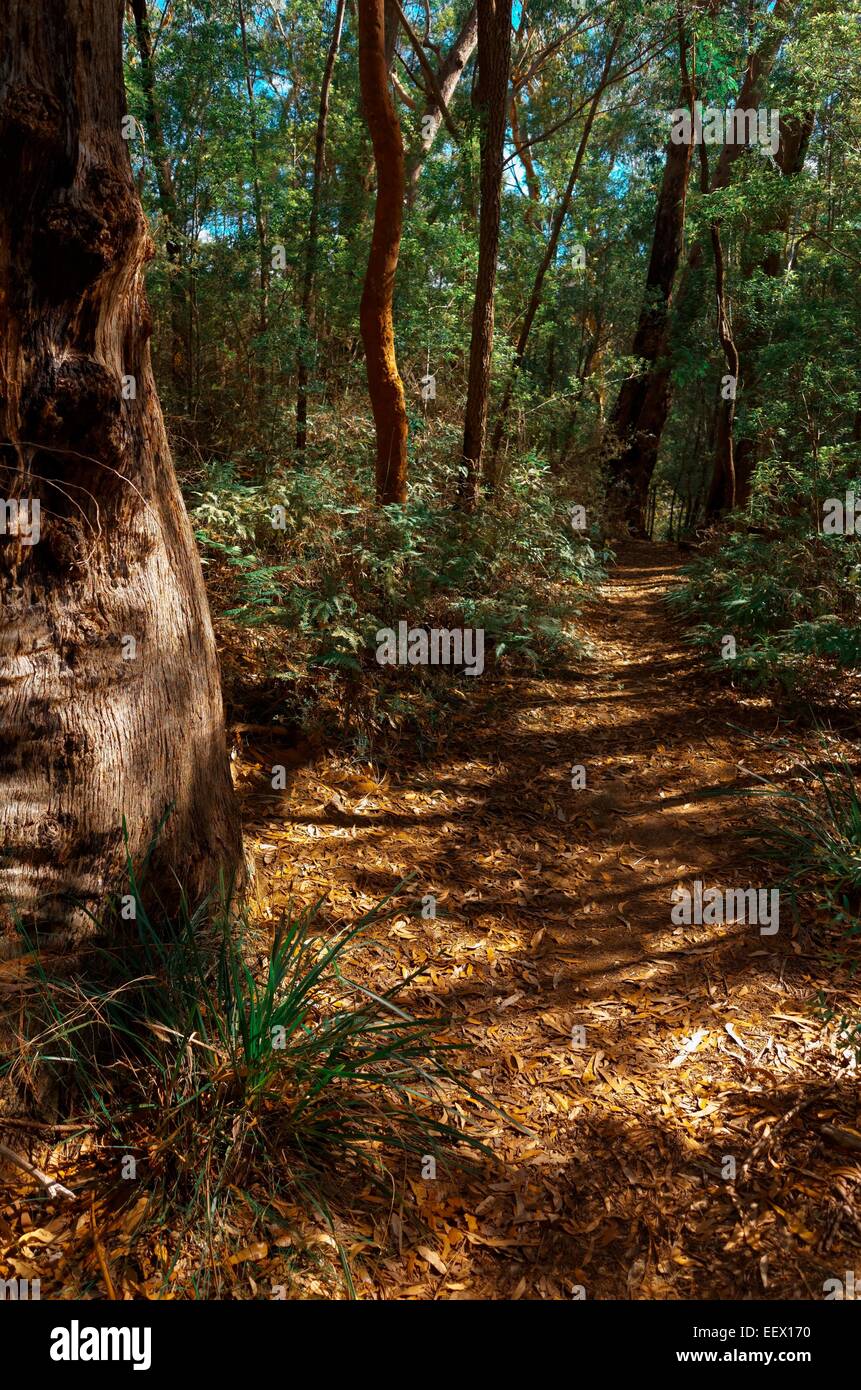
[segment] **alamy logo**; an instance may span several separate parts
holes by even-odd
[[[0,535],[17,536],[23,545],[31,546],[39,542],[40,534],[40,501],[36,499],[0,499]]]
[[[693,894],[685,888],[674,888],[672,899],[671,921],[676,925],[696,925],[741,922],[759,926],[761,935],[772,935],[777,933],[779,926],[779,889],[704,889],[701,881],[694,881]]]
[[[379,630],[375,635],[377,645],[376,658],[380,665],[463,665],[465,675],[480,676],[484,669],[484,629],[409,629],[406,621],[400,621],[397,633],[391,628]]]
[[[852,535],[861,534],[861,499],[856,500],[856,493],[850,489],[845,495],[845,499],[833,498],[826,499],[823,503],[823,535]]]
[[[671,112],[672,129],[671,140],[673,144],[740,145],[757,145],[770,148],[771,156],[777,156],[780,138],[779,110],[725,109],[714,107],[704,108],[701,102],[695,101],[693,116],[688,108],[677,108]]]
[[[55,1327],[51,1333],[50,1358],[55,1361],[132,1361],[134,1370],[149,1370],[151,1365],[151,1328],[103,1327],[80,1326],[78,1320],[72,1320],[69,1327]]]
[[[0,1279],[0,1301],[40,1301],[40,1279],[29,1281],[25,1278],[11,1278],[6,1280]]]

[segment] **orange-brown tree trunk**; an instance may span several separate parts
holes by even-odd
[[[402,230],[405,189],[405,158],[401,131],[389,89],[389,70],[386,53],[385,0],[359,0],[359,66],[363,109],[372,141],[377,179],[377,194],[373,235],[360,310],[360,320],[369,389],[376,430],[376,496],[381,505],[404,502],[407,494],[407,420],[403,385],[398,370],[394,344],[393,293]]]
[[[17,525],[0,536],[0,938],[17,918],[35,929],[75,933],[123,885],[126,847],[138,867],[163,817],[168,816],[151,865],[151,880],[171,898],[178,880],[195,900],[241,862],[239,826],[229,775],[216,649],[194,538],[175,478],[150,362],[151,320],[144,289],[144,264],[153,253],[123,137],[122,10],[117,0],[3,0],[0,23],[0,492],[18,505]]]

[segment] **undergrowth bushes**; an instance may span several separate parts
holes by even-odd
[[[343,463],[278,473],[250,486],[225,466],[212,467],[198,483],[192,503],[214,609],[221,614],[221,637],[228,646],[255,636],[267,681],[278,683],[280,714],[306,728],[347,734],[366,751],[388,730],[411,724],[419,737],[429,734],[452,698],[473,682],[455,668],[380,667],[376,662],[377,632],[406,620],[410,627],[483,628],[487,663],[508,670],[545,667],[580,650],[571,623],[607,557],[591,539],[571,531],[570,510],[540,458],[522,459],[509,478],[504,497],[469,517],[452,505],[457,475],[451,463],[439,463],[412,484],[409,503],[380,509],[369,503],[370,478],[362,473],[345,489]],[[446,441],[456,459],[456,438]],[[225,662],[230,693],[230,653]]]
[[[782,471],[761,469],[749,513],[731,518],[693,563],[682,570],[686,583],[672,594],[669,601],[695,622],[689,634],[693,643],[712,655],[713,664],[729,668],[756,687],[780,686],[785,693],[802,693],[825,672],[861,667],[861,548],[855,536],[822,534],[822,501],[829,497],[842,498],[853,486],[861,497],[861,487],[837,467],[819,481],[815,496],[811,498],[810,481],[787,466]],[[720,651],[725,634],[736,638],[736,656],[727,658]]]

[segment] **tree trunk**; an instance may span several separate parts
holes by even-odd
[[[718,414],[712,478],[706,506],[706,521],[711,522],[724,512],[733,509],[736,501],[736,480],[734,438],[735,408],[739,369],[739,355],[730,319],[726,289],[726,270],[720,221],[716,219],[711,222],[710,229],[714,263],[717,331],[730,381],[718,404]],[[707,195],[709,188],[708,154],[704,143],[700,148],[701,176],[702,190]]]
[[[392,305],[402,228],[405,185],[405,159],[401,132],[389,88],[389,70],[386,52],[385,0],[359,0],[359,66],[363,109],[372,141],[377,178],[377,193],[373,235],[360,309],[361,332],[365,351],[368,383],[376,430],[376,498],[381,505],[405,502],[407,493],[407,421],[404,392],[396,361]]]
[[[570,176],[561,201],[554,215],[549,240],[535,278],[517,344],[513,361],[495,423],[491,450],[487,468],[487,480],[490,487],[495,487],[498,480],[500,452],[510,405],[517,378],[523,364],[531,332],[541,301],[545,278],[555,259],[559,242],[583,162],[601,97],[608,83],[611,66],[622,31],[620,27],[614,33],[607,52],[599,82],[591,101]]]
[[[450,102],[477,44],[478,26],[476,6],[473,4],[451,48],[439,68],[437,74],[437,84],[446,106]],[[410,203],[414,199],[421,172],[443,120],[443,107],[432,91],[422,116],[420,136],[418,146],[410,157],[408,168],[408,196]]]
[[[323,76],[315,142],[315,155],[312,179],[311,202],[301,305],[300,341],[297,360],[296,448],[298,461],[302,463],[307,443],[308,361],[314,339],[315,319],[314,284],[318,254],[319,232],[319,214],[324,170],[330,89],[342,33],[345,7],[345,0],[338,0],[332,34]]]
[[[815,121],[815,113],[809,110],[801,118],[780,119],[780,140],[776,161],[783,177],[790,179],[802,172]],[[743,365],[744,404],[747,420],[756,405],[761,389],[757,367],[758,354],[766,338],[761,322],[742,325],[740,355]],[[759,458],[759,441],[749,428],[742,431],[735,450],[736,470],[736,504],[743,507],[749,499],[752,479]],[[786,273],[786,256],[776,248],[762,260],[762,271],[771,278],[780,278]],[[789,229],[792,203],[791,195],[787,195],[771,220],[768,230],[786,233]]]
[[[642,511],[649,481],[656,465],[663,431],[669,414],[672,392],[672,372],[669,360],[670,345],[669,298],[673,291],[670,281],[667,303],[658,311],[662,328],[645,373],[624,383],[614,418],[614,430],[623,442],[623,451],[611,467],[611,491],[620,499],[626,520],[635,531],[642,530]],[[740,111],[758,106],[761,89],[775,60],[783,36],[782,15],[791,0],[775,0],[768,21],[774,25],[758,49],[749,55],[736,106]],[[735,163],[747,147],[746,140],[731,141],[722,148],[710,186],[712,192],[729,185]],[[676,312],[679,317],[691,288],[692,274],[703,262],[703,244],[699,241],[693,245],[675,293]],[[665,175],[666,184],[671,151],[688,148],[670,144]],[[686,94],[693,110],[693,86],[688,80]],[[687,72],[683,48],[682,68]],[[675,261],[677,270],[682,241]],[[682,199],[681,214],[683,220],[685,203]],[[679,154],[676,162],[680,165],[683,157]]]
[[[501,195],[508,87],[511,57],[511,22],[512,0],[478,0],[478,79],[476,102],[481,114],[481,201],[479,231],[479,258],[473,311],[464,435],[462,496],[465,507],[472,508],[476,503],[486,430],[491,374],[494,322],[494,302],[501,217]]]
[[[241,844],[227,761],[217,658],[198,555],[175,478],[150,364],[151,320],[144,289],[144,263],[153,253],[123,138],[122,5],[108,0],[5,0],[0,51],[0,451],[4,496],[41,508],[38,528],[0,536],[0,719],[5,745],[0,760],[0,896],[6,930],[15,915],[36,927],[60,932],[85,927],[124,878],[123,820],[130,854],[138,867],[164,814],[168,813],[149,872],[166,904],[176,893],[174,876],[194,901],[240,863]]]
[[[692,143],[670,141],[667,148],[644,296],[630,354],[639,362],[633,375],[624,380],[611,421],[612,433],[620,443],[620,451],[610,464],[610,496],[634,534],[645,536],[645,509],[669,402],[662,389],[656,392],[656,370],[666,347],[670,303],[683,245],[687,193],[693,149]],[[679,50],[683,87],[682,98],[693,112],[695,91],[687,69],[687,37],[679,11]],[[663,389],[663,368],[657,379]]]
[[[184,292],[180,219],[175,186],[156,97],[152,37],[148,19],[147,0],[132,0],[132,4],[145,105],[146,133],[156,178],[159,211],[165,224],[171,332],[171,382],[178,401],[184,411],[190,410],[189,343],[189,319],[187,298]]]

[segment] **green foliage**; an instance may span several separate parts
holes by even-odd
[[[758,787],[745,789],[739,794],[764,799],[769,815],[757,821],[749,836],[757,856],[778,866],[783,875],[780,889],[789,893],[797,912],[806,908],[805,916],[821,947],[836,937],[837,945],[830,948],[829,959],[855,973],[861,965],[861,801],[857,770],[843,757],[830,751],[827,738],[821,737],[822,757],[815,761],[803,758],[781,779],[760,777]],[[838,1042],[861,1058],[861,1018],[837,1014],[821,995],[819,1012],[825,1022],[836,1022]],[[771,744],[773,751],[785,755],[786,745]],[[789,778],[801,788],[784,785]]]
[[[685,583],[671,595],[670,602],[687,616],[699,620],[689,633],[695,644],[712,653],[716,664],[728,667],[761,688],[775,682],[787,690],[803,690],[820,670],[861,667],[861,555],[854,537],[823,535],[817,528],[817,515],[807,500],[805,483],[798,471],[788,467],[780,474],[774,469],[762,469],[752,507],[752,514],[770,522],[765,535],[749,532],[746,517],[735,518],[738,529],[723,529],[702,555],[684,569]],[[843,469],[820,477],[820,499],[843,496],[854,485]],[[736,637],[737,657],[725,662],[718,654],[724,634]]]
[[[482,628],[489,660],[507,667],[546,666],[580,650],[572,623],[585,596],[600,576],[604,555],[571,531],[565,499],[552,486],[542,462],[531,456],[513,471],[504,497],[469,517],[439,499],[454,496],[457,475],[441,461],[415,479],[409,504],[379,509],[369,506],[359,486],[344,489],[344,465],[280,473],[258,486],[242,485],[218,467],[202,485],[193,514],[205,555],[216,557],[225,581],[224,617],[272,636],[270,674],[292,686],[300,717],[303,691],[326,674],[348,681],[350,719],[361,724],[361,738],[400,723],[416,685],[423,686],[421,705],[412,708],[420,724],[437,719],[436,703],[449,697],[456,675],[437,668],[383,669],[376,665],[377,632],[406,620],[411,626]],[[285,531],[272,526],[272,507],[284,508]]]
[[[164,1203],[183,1216],[175,1256],[185,1235],[202,1233],[213,1256],[205,1281],[218,1280],[233,1205],[254,1202],[261,1221],[287,1197],[325,1214],[346,1174],[348,1193],[372,1183],[391,1196],[392,1166],[408,1158],[419,1174],[424,1157],[432,1155],[443,1172],[493,1156],[474,1132],[448,1124],[444,1111],[456,1095],[483,1103],[451,1059],[444,1018],[413,1018],[400,998],[420,971],[378,995],[350,975],[363,939],[390,914],[384,903],[334,935],[319,920],[319,907],[282,920],[262,950],[243,911],[232,908],[225,886],[194,908],[185,901],[173,917],[149,912],[131,864],[128,896],[134,902],[135,922],[121,922],[117,909],[107,911],[83,973],[51,978],[37,954],[23,1008],[21,1050],[2,1067],[32,1078],[51,1074],[108,1149],[141,1156],[151,1219],[157,1219]]]

